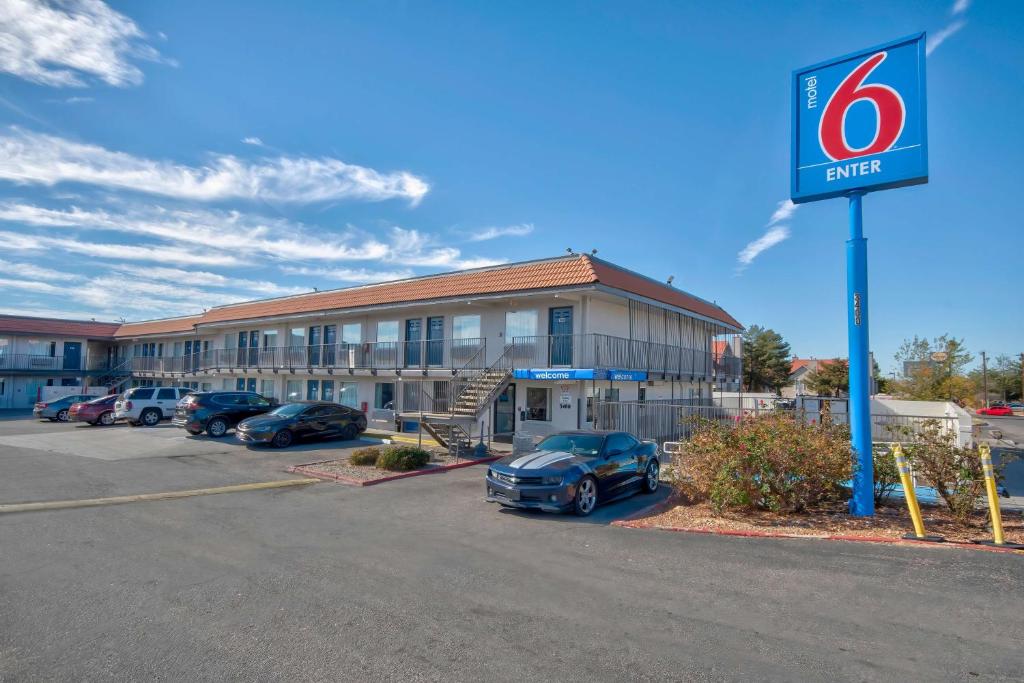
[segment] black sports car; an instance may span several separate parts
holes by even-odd
[[[354,439],[367,428],[366,416],[362,411],[330,402],[301,401],[282,405],[267,413],[243,420],[237,425],[236,434],[240,440],[247,443],[268,443],[279,448],[285,448],[298,439],[337,437],[345,439]]]
[[[548,436],[530,453],[508,456],[491,464],[486,477],[487,500],[511,507],[563,512],[570,510],[581,516],[589,515],[598,504],[608,502],[639,492],[652,493],[658,488],[660,464],[658,450],[655,442],[641,441],[626,432],[575,431]]]

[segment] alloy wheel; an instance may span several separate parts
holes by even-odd
[[[142,422],[147,426],[155,426],[159,421],[159,414],[152,410],[150,410],[145,412],[142,416]]]
[[[69,418],[68,412],[66,409],[58,412],[56,416],[58,421],[63,422],[67,422]]]
[[[114,417],[112,412],[106,412],[101,415],[99,421],[101,425],[108,426],[112,425],[114,422]]]
[[[577,509],[581,515],[587,515],[593,510],[596,505],[597,495],[596,486],[594,480],[588,477],[584,479],[580,482],[577,494]]]
[[[221,437],[225,435],[227,431],[227,425],[224,420],[219,419],[215,419],[208,424],[208,431],[211,437]]]
[[[648,492],[652,492],[656,491],[659,485],[659,466],[656,461],[652,461],[648,466],[646,474],[646,488]]]

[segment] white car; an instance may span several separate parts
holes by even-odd
[[[179,400],[192,391],[182,387],[137,387],[127,391],[115,401],[114,410],[115,419],[122,419],[134,426],[141,424],[147,426],[155,426],[163,419],[168,419],[173,416],[176,405]]]

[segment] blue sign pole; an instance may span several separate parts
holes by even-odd
[[[852,444],[857,463],[854,475],[852,496],[850,502],[850,513],[857,516],[870,516],[874,514],[874,492],[870,401],[870,374],[868,307],[867,255],[867,240],[863,237],[862,216],[863,192],[854,192],[849,195],[849,226],[850,236],[847,242],[848,335],[849,357],[849,422]]]

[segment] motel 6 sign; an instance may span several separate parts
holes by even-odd
[[[923,33],[793,71],[793,142],[791,176],[791,199],[795,204],[840,196],[855,192],[867,192],[928,182],[925,92],[925,42]]]

